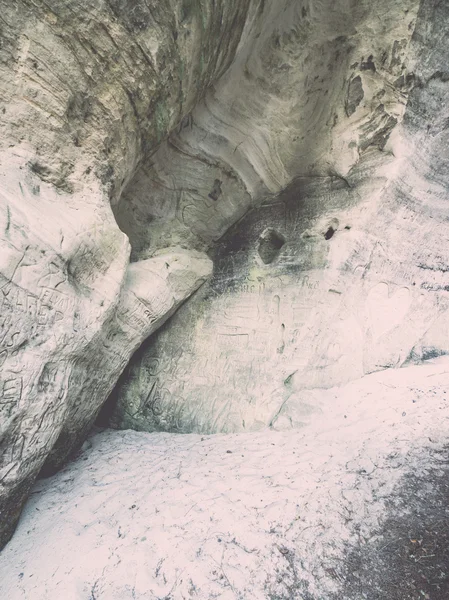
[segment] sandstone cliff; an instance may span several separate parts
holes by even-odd
[[[0,0],[0,483],[0,544],[9,539],[31,486],[39,472],[53,473],[81,444],[132,354],[213,273],[211,279],[135,357],[102,416],[112,425],[146,430],[215,432],[294,427],[303,423],[314,410],[312,390],[337,385],[378,370],[418,361],[448,352],[449,309],[447,191],[448,74],[445,59],[449,9],[437,0],[116,0]]]

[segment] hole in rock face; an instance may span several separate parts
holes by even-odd
[[[331,226],[330,226],[324,235],[324,236],[326,240],[330,240],[333,236],[335,233],[335,229]]]
[[[376,68],[373,59],[373,55],[370,55],[365,63],[362,58],[361,66],[361,70],[365,71],[369,70],[375,73],[376,72]]]
[[[326,241],[330,240],[338,230],[340,224],[338,219],[334,218],[327,222],[327,224],[326,228],[321,230],[321,232],[323,236]]]
[[[285,238],[274,229],[272,228],[267,228],[261,235],[259,239],[258,253],[264,264],[270,264],[276,259],[285,243]]]
[[[209,196],[209,198],[217,202],[222,193],[221,185],[222,183],[219,179],[215,179],[213,187],[211,191],[208,196]]]

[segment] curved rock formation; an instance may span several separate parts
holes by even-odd
[[[154,230],[163,216],[173,232],[187,209],[196,213],[195,233],[205,240],[204,228],[219,237],[227,224],[216,219],[220,205],[225,211],[236,191],[227,192],[227,181],[219,180],[221,197],[216,200],[215,172],[204,190],[189,181],[189,190],[179,189],[188,163],[206,154],[230,164],[251,197],[239,205],[257,206],[216,244],[213,254],[215,266],[213,279],[135,356],[109,402],[109,422],[114,427],[144,430],[214,433],[298,426],[306,422],[314,408],[310,390],[338,385],[377,370],[399,366],[448,353],[449,307],[447,196],[447,141],[446,130],[448,89],[444,49],[449,13],[440,3],[422,2],[417,16],[418,3],[330,3],[295,6],[268,19],[241,62],[238,56],[232,67],[196,109],[186,129],[171,136],[123,202],[131,232],[138,232],[136,247],[146,243],[140,221],[144,214],[154,216]],[[157,213],[169,201],[145,202],[138,188],[143,178],[158,197],[169,197],[158,155],[166,152],[173,157],[182,150],[182,157],[168,162],[181,170],[170,170],[172,194],[177,193],[179,213]],[[197,187],[199,195],[211,190],[202,210],[191,188]],[[150,228],[145,230],[158,246]]]
[[[1,99],[0,172],[0,446],[0,546],[10,537],[30,487],[51,452],[44,471],[54,470],[80,443],[133,351],[204,281],[211,269],[207,256],[171,247],[144,261],[129,265],[130,244],[118,227],[111,210],[138,166],[193,107],[207,87],[231,65],[245,22],[249,1],[193,2],[182,0],[173,3],[82,0],[41,2],[1,0],[0,60]]]
[[[172,238],[196,247],[217,239],[251,207],[277,195],[297,177],[345,177],[367,149],[373,147],[383,149],[393,128],[402,119],[412,78],[405,63],[414,29],[419,2],[415,0],[386,1],[346,0],[315,2],[307,0],[273,0],[252,4],[236,57],[231,67],[206,93],[204,98],[141,169],[126,191],[115,213],[121,228],[128,234],[136,257],[146,256]]]
[[[0,544],[8,540],[36,474],[54,472],[81,443],[132,353],[206,280],[215,261],[214,277],[134,361],[109,406],[112,424],[150,430],[231,431],[299,425],[314,407],[307,390],[335,385],[377,370],[447,352],[448,314],[446,180],[447,75],[444,60],[449,9],[435,0],[144,0],[0,0],[1,135],[0,140],[0,445]]]

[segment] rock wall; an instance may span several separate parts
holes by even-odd
[[[0,115],[0,547],[10,538],[32,483],[41,469],[48,473],[56,469],[79,446],[131,354],[208,276],[212,268],[206,255],[168,244],[150,258],[129,265],[130,243],[120,230],[111,211],[139,166],[204,95],[204,90],[224,73],[233,60],[246,19],[249,1],[222,1],[130,2],[114,0],[50,1],[40,2],[0,0]]]
[[[10,537],[30,487],[39,472],[52,473],[78,448],[131,355],[211,274],[211,257],[215,262],[214,278],[143,353],[109,410],[114,425],[151,429],[218,431],[290,426],[302,420],[293,415],[306,389],[336,384],[372,371],[447,351],[446,215],[446,73],[444,65],[447,9],[435,0],[175,0],[169,2],[113,0],[0,0],[0,367],[0,546]]]
[[[448,32],[449,10],[438,3],[423,2],[416,24],[405,20],[398,26],[391,3],[388,8],[390,18],[379,24],[377,3],[364,13],[363,27],[376,22],[383,33],[374,40],[359,33],[341,42],[354,49],[361,38],[365,45],[364,60],[350,59],[352,74],[328,69],[327,79],[333,94],[329,108],[322,98],[312,105],[320,114],[329,109],[340,117],[321,134],[311,113],[305,113],[297,128],[315,127],[317,133],[301,142],[309,153],[301,163],[305,150],[295,149],[297,175],[280,195],[270,194],[218,242],[214,251],[214,277],[159,333],[135,355],[108,404],[109,423],[115,427],[148,430],[210,433],[301,426],[314,410],[311,390],[338,385],[377,370],[402,366],[449,352],[449,265],[447,207],[447,159],[448,78],[445,68],[443,42]],[[293,177],[293,168],[286,158],[293,145],[287,140],[294,128],[289,121],[278,155],[287,181]],[[313,46],[304,78],[310,78],[324,54]],[[406,51],[410,38],[395,35],[402,30],[411,35],[416,26],[405,65],[397,53]],[[292,114],[277,106],[277,115],[267,122],[278,125]],[[287,100],[292,79],[285,77],[278,93]],[[276,139],[273,128],[266,127],[266,139]],[[377,119],[388,106],[390,111],[387,121]],[[398,110],[408,102],[403,122]],[[389,77],[389,67],[398,78],[393,85]],[[351,28],[354,24],[349,17],[341,26]],[[323,149],[317,163],[315,149]],[[351,150],[357,157],[351,167]],[[291,32],[295,30],[294,20],[290,17]],[[242,143],[249,148],[251,138]]]
[[[416,19],[419,2],[415,0],[386,1],[344,0],[317,2],[306,0],[272,0],[250,10],[236,58],[229,70],[215,83],[180,125],[142,167],[114,210],[118,222],[131,240],[134,259],[148,256],[169,241],[200,249],[219,239],[249,208],[277,195],[297,177],[345,177],[369,147],[383,148],[393,128],[402,118],[413,77],[405,62]]]

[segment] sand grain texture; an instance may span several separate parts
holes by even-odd
[[[436,548],[448,531],[448,512],[445,504],[449,480],[447,461],[447,430],[449,419],[449,361],[444,357],[421,366],[374,374],[346,385],[317,393],[323,409],[303,428],[297,431],[208,436],[104,431],[90,436],[77,460],[53,477],[36,483],[14,537],[0,556],[0,596],[9,600],[143,600],[156,599],[335,600],[448,598],[449,582],[444,545]]]

